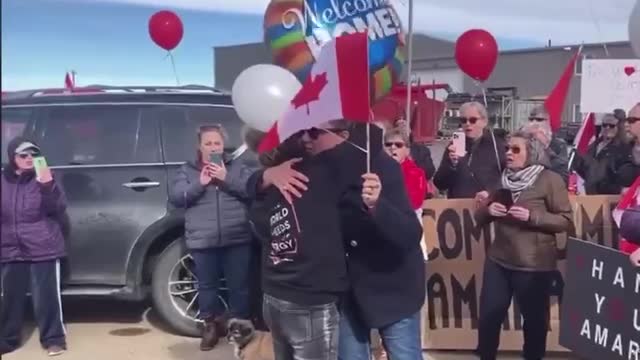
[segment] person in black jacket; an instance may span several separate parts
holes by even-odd
[[[553,134],[549,120],[549,115],[544,106],[538,106],[531,111],[529,118],[529,124],[525,124],[525,129],[534,133],[541,142],[546,145],[550,160],[550,169],[560,175],[567,185],[569,181],[569,167],[568,169],[569,155],[568,146],[566,142]]]
[[[630,110],[626,119],[625,127],[627,132],[632,140],[626,157],[620,166],[617,168],[618,180],[623,187],[629,187],[640,174],[640,103],[638,103]]]
[[[339,318],[338,301],[348,289],[345,253],[338,208],[341,197],[346,187],[336,163],[334,154],[349,135],[347,130],[337,122],[322,129],[311,129],[291,138],[275,152],[261,156],[263,164],[271,167],[257,173],[249,179],[247,190],[255,201],[251,211],[251,218],[256,232],[263,241],[262,272],[264,297],[263,310],[265,321],[271,331],[274,343],[274,351],[278,360],[299,359],[337,359]],[[299,136],[315,143],[310,156],[305,156],[303,148],[295,149]],[[279,180],[278,173],[296,173],[289,183],[300,186],[301,194]]]
[[[365,175],[366,154],[348,141],[335,146],[325,161],[338,165],[333,185],[344,189],[339,205],[342,234],[346,246],[348,277],[351,290],[342,301],[340,333],[339,358],[351,360],[368,359],[370,350],[369,341],[369,330],[375,328],[379,330],[390,358],[405,359],[422,359],[419,313],[425,298],[425,280],[424,265],[420,245],[422,228],[410,205],[399,164],[380,149],[372,150],[371,173]],[[264,182],[275,185],[291,198],[302,197],[313,182],[304,182],[304,176],[291,167],[291,162],[266,170],[263,176]],[[314,147],[336,135],[326,134],[324,139],[308,138],[306,144],[308,150],[314,153]],[[349,139],[361,148],[365,145],[354,140],[362,138],[363,127],[351,128]]]
[[[461,116],[461,125],[466,135],[466,155],[460,158],[456,154],[456,150],[452,144],[447,148],[433,180],[436,187],[441,190],[447,192],[447,196],[452,199],[463,198],[476,198],[476,200],[486,200],[490,192],[500,187],[501,173],[505,166],[505,144],[504,139],[497,137],[491,131],[486,129],[488,124],[488,115],[484,106],[476,101],[463,104],[460,108]]]
[[[597,141],[590,146],[586,154],[582,155],[576,155],[573,165],[574,170],[585,180],[585,191],[587,195],[595,195],[602,194],[618,195],[622,192],[622,187],[618,180],[618,176],[616,170],[626,158],[629,150],[618,128],[618,121],[613,115],[609,114],[602,119],[602,130]]]

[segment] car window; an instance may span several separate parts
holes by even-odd
[[[33,118],[34,110],[29,108],[4,108],[3,106],[1,113],[1,141],[2,163],[6,163],[8,160],[7,147],[9,142],[14,138],[18,136],[26,135],[25,133],[30,122]]]
[[[53,166],[72,165],[101,165],[122,164],[155,163],[161,161],[157,123],[153,119],[149,119],[143,116],[147,108],[134,105],[85,105],[75,106],[50,106],[45,108],[42,115],[40,129],[42,140],[42,147],[49,164]]]
[[[228,137],[225,143],[225,151],[232,152],[240,146],[243,142],[241,133],[243,124],[238,118],[234,109],[230,107],[208,106],[179,106],[167,105],[156,109],[154,116],[162,122],[162,134],[165,162],[180,162],[194,159],[196,155],[197,141],[197,132],[200,126],[218,124],[226,130]]]

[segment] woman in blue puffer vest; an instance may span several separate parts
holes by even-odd
[[[1,218],[2,224],[1,253],[3,298],[0,319],[0,353],[4,354],[16,350],[20,345],[26,296],[29,291],[32,295],[35,316],[40,332],[40,342],[52,357],[66,351],[66,337],[63,323],[60,290],[60,259],[65,256],[65,250],[62,219],[66,217],[66,198],[60,185],[56,182],[48,168],[43,168],[37,176],[34,170],[34,157],[41,156],[41,150],[33,141],[20,137],[11,141],[8,145],[8,163],[4,167],[2,176],[1,199],[2,209]]]

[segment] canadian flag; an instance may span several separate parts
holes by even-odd
[[[640,205],[640,177],[638,177],[628,190],[625,192],[620,201],[612,213],[613,219],[619,228],[623,212],[628,208]],[[623,239],[621,239],[619,247],[620,251],[627,253],[631,253],[640,247],[637,245],[628,242]]]
[[[350,121],[365,122],[369,121],[370,107],[370,95],[368,55],[368,36],[365,32],[343,35],[325,44],[305,83],[293,99],[289,108],[282,117],[273,126],[262,141],[258,149],[260,153],[272,150],[288,138],[302,130],[318,127],[332,120],[346,119]]]

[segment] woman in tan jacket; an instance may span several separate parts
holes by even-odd
[[[572,226],[572,212],[566,185],[560,175],[548,169],[549,158],[544,145],[530,133],[519,132],[512,135],[507,148],[507,166],[502,175],[502,189],[493,193],[488,203],[477,210],[475,219],[482,225],[495,221],[495,235],[485,263],[480,301],[480,314],[478,333],[478,354],[482,360],[496,360],[502,326],[513,296],[518,304],[524,319],[523,329],[524,337],[523,358],[527,360],[543,359],[545,355],[551,284],[557,261],[556,234],[568,231]]]

